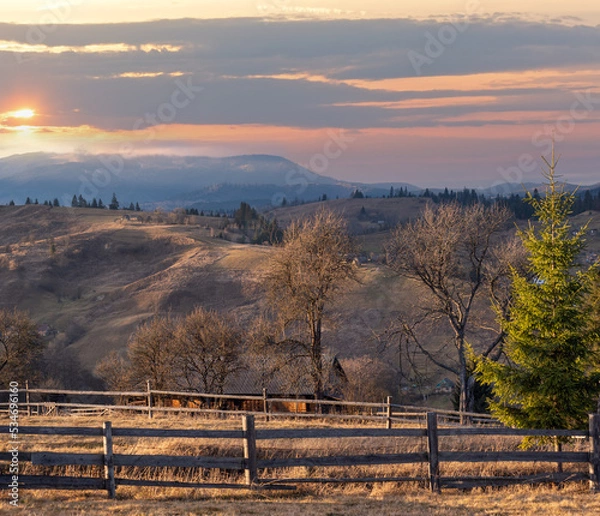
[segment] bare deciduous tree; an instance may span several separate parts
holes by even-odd
[[[41,361],[44,344],[34,324],[25,313],[17,310],[11,310],[1,309],[0,314],[0,383],[7,384],[12,381],[22,382],[28,379],[33,379],[39,376],[41,371]]]
[[[487,208],[480,204],[465,207],[452,203],[435,207],[427,206],[421,218],[397,228],[387,245],[387,257],[389,266],[401,275],[415,280],[425,287],[429,293],[426,306],[420,307],[420,314],[414,318],[401,317],[399,331],[423,354],[437,366],[456,375],[460,386],[460,410],[467,411],[472,404],[469,395],[474,379],[469,377],[467,331],[471,325],[472,314],[478,295],[486,285],[496,288],[497,302],[503,304],[502,294],[498,290],[502,284],[496,275],[506,273],[504,268],[490,266],[494,260],[494,236],[504,229],[510,216],[507,210],[498,206]],[[434,321],[446,321],[451,331],[454,350],[451,354],[445,345],[435,351],[423,342],[419,332],[420,325]],[[499,337],[486,353],[491,353],[501,341]]]
[[[179,388],[209,393],[222,393],[228,377],[243,367],[242,333],[237,324],[232,318],[199,308],[197,308],[184,319],[174,319],[170,316],[157,316],[140,326],[131,337],[126,358],[113,351],[96,366],[96,374],[113,390],[145,387],[146,381],[150,380],[152,387],[158,390],[173,390]]]
[[[396,375],[393,367],[389,364],[380,359],[367,355],[346,359],[342,361],[342,366],[347,378],[347,382],[343,388],[344,399],[347,401],[360,401],[379,402],[391,393],[393,389]]]
[[[127,359],[121,354],[113,350],[102,360],[97,365],[94,372],[99,377],[105,382],[109,390],[118,391],[123,391],[127,390],[132,386],[131,373],[131,366]]]
[[[171,316],[162,317],[158,315],[151,320],[141,325],[131,337],[127,353],[129,362],[131,366],[130,371],[133,386],[144,387],[149,379],[153,388],[159,390],[167,390],[173,387],[173,383],[176,376],[176,346],[174,338],[176,323]]]
[[[504,321],[508,319],[512,303],[512,273],[516,271],[523,275],[527,274],[527,253],[520,239],[515,234],[508,238],[503,239],[490,249],[490,258],[485,265],[485,272],[492,308],[497,316],[497,320]],[[497,361],[503,352],[503,346],[506,336],[501,324],[496,324],[493,328],[485,324],[479,324],[484,329],[496,335],[481,353],[482,356]]]
[[[195,308],[178,326],[175,333],[177,362],[177,369],[180,383],[185,388],[201,392],[222,394],[228,378],[243,367],[242,352],[242,334],[233,318],[200,308]]]
[[[271,307],[277,313],[283,328],[283,344],[296,350],[298,358],[309,358],[314,395],[320,399],[323,395],[324,376],[323,359],[323,326],[328,310],[336,295],[349,279],[355,277],[355,268],[350,259],[355,250],[354,244],[348,233],[345,221],[338,215],[323,209],[311,217],[299,222],[294,222],[285,230],[283,244],[276,251],[271,263],[267,281],[268,300]]]

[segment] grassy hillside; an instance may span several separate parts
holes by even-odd
[[[272,248],[233,243],[217,237],[222,233],[233,240],[240,236],[224,228],[224,219],[200,217],[176,220],[173,215],[139,214],[129,213],[129,220],[123,217],[124,213],[105,210],[54,208],[39,206],[0,207],[0,306],[26,309],[38,325],[48,325],[58,332],[51,342],[53,348],[77,359],[89,370],[111,350],[125,348],[129,337],[139,324],[156,313],[184,314],[197,305],[237,314],[249,326],[260,309],[263,278]],[[329,322],[324,338],[325,344],[353,374],[368,374],[384,379],[399,367],[398,344],[377,338],[401,312],[411,310],[428,299],[415,283],[395,276],[376,260],[390,231],[378,231],[382,219],[387,225],[416,216],[425,204],[422,199],[342,199],[327,202],[327,206],[344,214],[355,231],[372,231],[358,236],[366,255],[375,259],[360,268],[359,278],[339,300],[335,319]],[[590,221],[589,252],[585,258],[591,261],[600,251],[600,217],[598,213],[586,213],[573,218],[575,227]],[[274,210],[272,214],[285,224],[294,218],[307,215],[322,207],[323,202]],[[438,325],[431,327],[427,342],[435,350],[447,339],[444,330]],[[425,391],[448,374],[423,365],[429,384]],[[365,356],[379,360],[372,374],[354,359]],[[470,341],[475,344],[486,335],[473,334]],[[418,394],[408,382],[413,394],[403,401],[413,401]],[[369,217],[359,216],[363,205]],[[397,385],[397,377],[390,382]]]
[[[276,218],[284,227],[292,220],[308,216],[325,207],[343,216],[348,222],[350,231],[356,235],[369,235],[367,242],[372,249],[367,250],[381,252],[382,231],[395,226],[399,223],[417,216],[428,202],[426,198],[372,198],[354,199],[346,198],[306,204],[302,205],[281,207],[270,211],[267,215]]]
[[[244,309],[254,303],[254,293],[262,262],[269,252],[267,248],[247,247],[240,258],[241,246],[211,237],[205,224],[185,225],[142,223],[136,220],[123,220],[120,212],[27,206],[1,209],[2,225],[0,229],[0,303],[4,306],[17,306],[28,311],[37,323],[50,325],[59,332],[55,341],[76,351],[85,366],[90,368],[111,349],[124,347],[129,336],[139,323],[156,312],[186,312],[197,304],[220,310]]]
[[[0,306],[13,306],[28,311],[38,325],[48,325],[58,332],[50,344],[53,348],[79,360],[90,372],[99,360],[112,350],[125,348],[129,337],[139,324],[156,313],[184,314],[197,305],[222,311],[235,312],[248,326],[259,311],[262,300],[261,284],[272,248],[233,243],[217,237],[222,233],[235,241],[239,235],[223,229],[224,219],[196,217],[187,224],[169,224],[168,216],[152,217],[152,221],[146,223],[149,213],[130,214],[130,220],[125,219],[122,212],[86,209],[52,208],[42,206],[0,207],[0,282]],[[340,313],[325,335],[325,343],[343,359],[371,353],[376,347],[373,334],[389,323],[398,305],[409,295],[406,289],[393,286],[404,284],[380,265],[368,264],[361,268],[360,279],[339,302]],[[299,215],[317,206],[289,208]],[[334,206],[354,203],[333,201]],[[396,289],[400,295],[389,296]]]

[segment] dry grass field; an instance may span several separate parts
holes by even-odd
[[[24,496],[21,506],[16,508],[5,505],[0,508],[0,514],[21,514],[31,516],[81,516],[94,515],[175,516],[209,515],[214,516],[261,515],[318,516],[363,516],[367,515],[438,516],[558,516],[569,515],[586,516],[600,513],[600,495],[590,494],[585,486],[574,485],[561,488],[551,487],[512,487],[493,491],[476,490],[469,492],[447,491],[437,496],[408,486],[377,485],[330,489],[324,488],[308,493],[303,492],[284,494],[271,492],[263,493],[240,493],[200,491],[193,494],[160,491],[155,493],[138,490],[122,491],[116,500],[107,500],[102,493],[43,491]]]
[[[140,515],[305,515],[356,516],[368,514],[389,515],[531,515],[596,514],[600,512],[600,495],[590,494],[585,483],[576,483],[557,486],[520,486],[467,490],[446,489],[439,495],[430,494],[424,483],[374,483],[364,484],[304,484],[295,492],[272,491],[249,491],[118,487],[116,500],[108,500],[104,491],[65,491],[55,490],[21,491],[20,508],[0,505],[0,514],[16,514],[60,516],[92,514]],[[404,438],[375,444],[369,439],[336,439],[335,443],[320,443],[308,440],[293,444],[276,441],[272,444],[260,443],[261,453],[265,456],[284,453],[311,454],[327,453],[334,449],[349,453],[364,451],[375,446],[378,452],[395,449],[410,450],[422,449],[424,443],[417,439]],[[112,416],[113,427],[236,429],[240,427],[239,418],[211,419],[180,417],[158,417],[150,421],[142,416]],[[197,440],[170,439],[159,442],[148,438],[115,438],[115,453],[151,453],[196,454],[206,450],[207,443]],[[28,435],[22,436],[23,450],[44,450],[94,453],[101,450],[99,438],[66,438]],[[35,418],[21,419],[21,425],[100,426],[102,417],[73,417]],[[461,470],[460,474],[492,474],[504,469],[509,473],[544,470],[550,467],[533,464],[474,465],[471,471]],[[257,428],[331,426],[331,423],[287,420],[274,422],[258,421]],[[485,443],[480,437],[471,444],[471,449],[516,447],[519,442],[497,437]],[[223,455],[239,455],[241,443],[212,441],[212,453],[217,447]],[[280,475],[335,476],[348,474],[329,467],[327,471],[281,471]],[[394,467],[394,474],[427,474],[423,465],[400,465]],[[390,474],[392,466],[370,467],[377,474]],[[181,472],[169,471],[160,474],[163,479],[181,478]],[[444,445],[449,449],[465,446],[455,438]],[[203,477],[206,482],[223,480],[218,472]],[[446,474],[456,473],[457,465],[444,466]],[[148,478],[154,474],[149,471],[137,471],[136,475]],[[353,467],[350,475],[362,474],[361,468]],[[69,466],[66,473],[73,475],[77,469]],[[100,473],[91,469],[85,473],[91,476]]]
[[[307,515],[458,515],[588,515],[600,513],[600,495],[591,494],[586,483],[567,483],[563,485],[518,486],[467,490],[444,489],[440,495],[431,494],[423,481],[406,483],[318,484],[301,484],[296,491],[265,491],[118,487],[116,500],[108,500],[104,491],[22,490],[18,510],[5,504],[0,506],[0,514],[55,515],[112,514],[143,515],[260,515],[264,514]],[[424,450],[425,442],[420,438],[342,438],[328,442],[309,439],[287,442],[280,440],[259,442],[259,453],[261,457],[316,455],[335,453],[364,453],[375,449],[377,453]],[[125,438],[115,438],[115,453],[217,454],[221,456],[240,456],[241,443],[231,440],[175,439]],[[398,475],[427,476],[426,466],[421,464],[341,468],[300,468],[262,472],[260,477],[296,478],[374,475]],[[214,419],[182,417],[160,417],[150,420],[142,416],[122,416],[112,415],[113,427],[223,429],[240,429],[240,418]],[[22,451],[42,450],[94,453],[102,451],[99,437],[67,437],[22,435]],[[468,465],[442,464],[442,475],[478,475],[538,473],[552,470],[552,464],[493,463]],[[182,479],[213,482],[243,482],[236,472],[225,475],[214,470],[186,471],[141,469],[117,472],[117,476],[132,475],[138,478]],[[520,442],[514,438],[480,436],[472,439],[445,438],[444,449],[515,449]],[[104,417],[23,417],[20,425],[55,426],[100,426]],[[257,428],[287,428],[341,425],[351,424],[287,420],[269,422],[257,421]],[[39,472],[40,467],[25,464],[20,474]],[[82,474],[82,468],[62,467],[63,472],[70,475]],[[91,467],[84,473],[89,476],[99,475],[100,471]],[[62,468],[47,468],[47,473],[57,474]],[[580,450],[585,444],[580,442],[571,448]],[[575,465],[565,465],[565,471],[575,470]]]

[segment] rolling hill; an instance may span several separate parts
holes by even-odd
[[[41,330],[52,338],[50,344],[59,360],[56,371],[57,381],[68,387],[88,386],[91,377],[74,378],[64,364],[69,360],[89,373],[98,361],[113,349],[122,350],[139,324],[157,313],[185,314],[197,305],[235,314],[249,327],[263,306],[263,280],[273,248],[235,243],[240,235],[225,226],[225,219],[217,217],[192,217],[176,223],[176,216],[144,212],[136,215],[106,210],[59,208],[32,205],[0,208],[0,307],[14,307],[28,311]],[[345,363],[356,358],[377,359],[390,371],[398,367],[398,345],[378,340],[375,336],[382,333],[400,312],[413,309],[426,296],[416,284],[393,275],[379,260],[388,232],[380,227],[380,220],[390,225],[416,216],[425,204],[422,198],[394,199],[343,199],[326,202],[329,208],[344,214],[362,246],[366,262],[359,268],[359,278],[338,301],[335,319],[325,333],[325,345]],[[583,213],[573,219],[574,226],[590,221],[588,260],[600,254],[600,213]],[[271,214],[283,223],[304,216],[321,207],[323,202],[275,209]],[[427,342],[436,347],[445,334],[433,326]],[[440,381],[446,374],[428,370],[431,381]],[[233,241],[218,238],[222,234]]]
[[[235,314],[248,326],[263,307],[262,283],[272,247],[239,244],[217,237],[221,234],[235,241],[238,236],[230,229],[223,229],[224,218],[193,217],[190,224],[174,224],[168,219],[147,221],[149,213],[126,217],[120,212],[104,210],[59,208],[32,205],[0,208],[0,306],[26,310],[42,331],[52,336],[50,344],[62,361],[75,359],[88,373],[109,351],[124,349],[131,334],[139,324],[157,313],[185,314],[197,305]],[[372,339],[372,330],[381,330],[389,321],[398,304],[410,294],[399,286],[405,283],[374,262],[361,267],[360,279],[340,301],[336,324],[329,327],[326,336],[327,346],[341,357],[355,357],[370,353],[376,344]],[[357,207],[356,200],[343,200],[331,204]],[[392,297],[384,286],[398,285],[397,293]],[[75,378],[63,378],[63,383],[75,387]]]
[[[28,310],[38,323],[45,323],[58,330],[57,342],[77,352],[86,366],[90,367],[109,350],[126,346],[128,337],[140,322],[157,312],[175,311],[184,312],[199,304],[221,310],[238,309],[251,304],[260,267],[250,269],[230,260],[228,267],[218,262],[239,252],[239,245],[210,237],[205,225],[175,226],[127,221],[110,211],[55,208],[39,206],[0,209],[3,224],[0,233],[0,274],[2,278],[1,300],[2,306],[13,305]],[[252,247],[245,250],[245,260],[267,255],[268,248]]]

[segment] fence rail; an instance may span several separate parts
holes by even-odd
[[[256,429],[254,415],[243,414],[241,430],[204,430],[113,427],[109,420],[100,427],[19,426],[19,435],[48,435],[102,437],[103,453],[62,453],[47,451],[19,451],[19,461],[28,462],[35,466],[97,466],[102,468],[102,478],[67,476],[25,475],[18,478],[20,488],[105,489],[110,498],[114,498],[118,486],[148,486],[232,489],[295,489],[295,485],[303,483],[382,482],[426,482],[432,491],[440,492],[442,488],[463,488],[520,483],[557,482],[588,479],[591,491],[600,492],[600,414],[590,415],[588,431],[544,430],[530,430],[502,428],[471,428],[469,433],[463,428],[438,428],[438,414],[427,413],[427,428],[304,428]],[[366,454],[287,457],[260,458],[261,443],[274,440],[324,439],[413,437],[426,439],[426,452],[377,453],[377,448]],[[466,441],[473,435],[575,437],[588,439],[588,452],[558,451],[447,451],[440,447],[439,436],[457,436]],[[114,437],[231,439],[241,444],[238,456],[206,455],[163,455],[123,454],[114,449]],[[588,463],[588,474],[579,471],[516,476],[482,477],[471,476],[453,477],[440,475],[440,464],[450,462],[467,463],[500,461],[519,462]],[[407,476],[319,478],[261,478],[261,471],[302,467],[348,467],[380,465],[384,464],[425,464],[428,468],[427,476]],[[244,472],[244,483],[205,483],[194,481],[159,480],[135,478],[122,478],[116,474],[115,467],[176,468],[204,468]],[[12,453],[0,453],[0,461],[11,461]],[[11,476],[0,476],[0,481],[5,487],[11,480]],[[9,426],[1,426],[0,433],[9,433]]]
[[[238,414],[242,412],[268,418],[284,418],[292,416],[298,418],[349,419],[381,421],[390,429],[395,421],[419,421],[425,423],[425,413],[436,412],[442,423],[472,423],[482,425],[500,425],[498,421],[485,414],[462,412],[392,403],[391,396],[381,403],[353,401],[344,401],[291,397],[269,396],[265,389],[261,396],[203,393],[180,391],[167,391],[151,389],[148,381],[146,391],[93,391],[38,389],[30,388],[28,382],[19,392],[20,400],[19,407],[30,415],[108,415],[112,411],[126,411],[146,414],[151,418],[157,413],[208,414]],[[0,402],[0,411],[8,409],[8,402]],[[8,396],[9,390],[0,390],[0,397]]]

